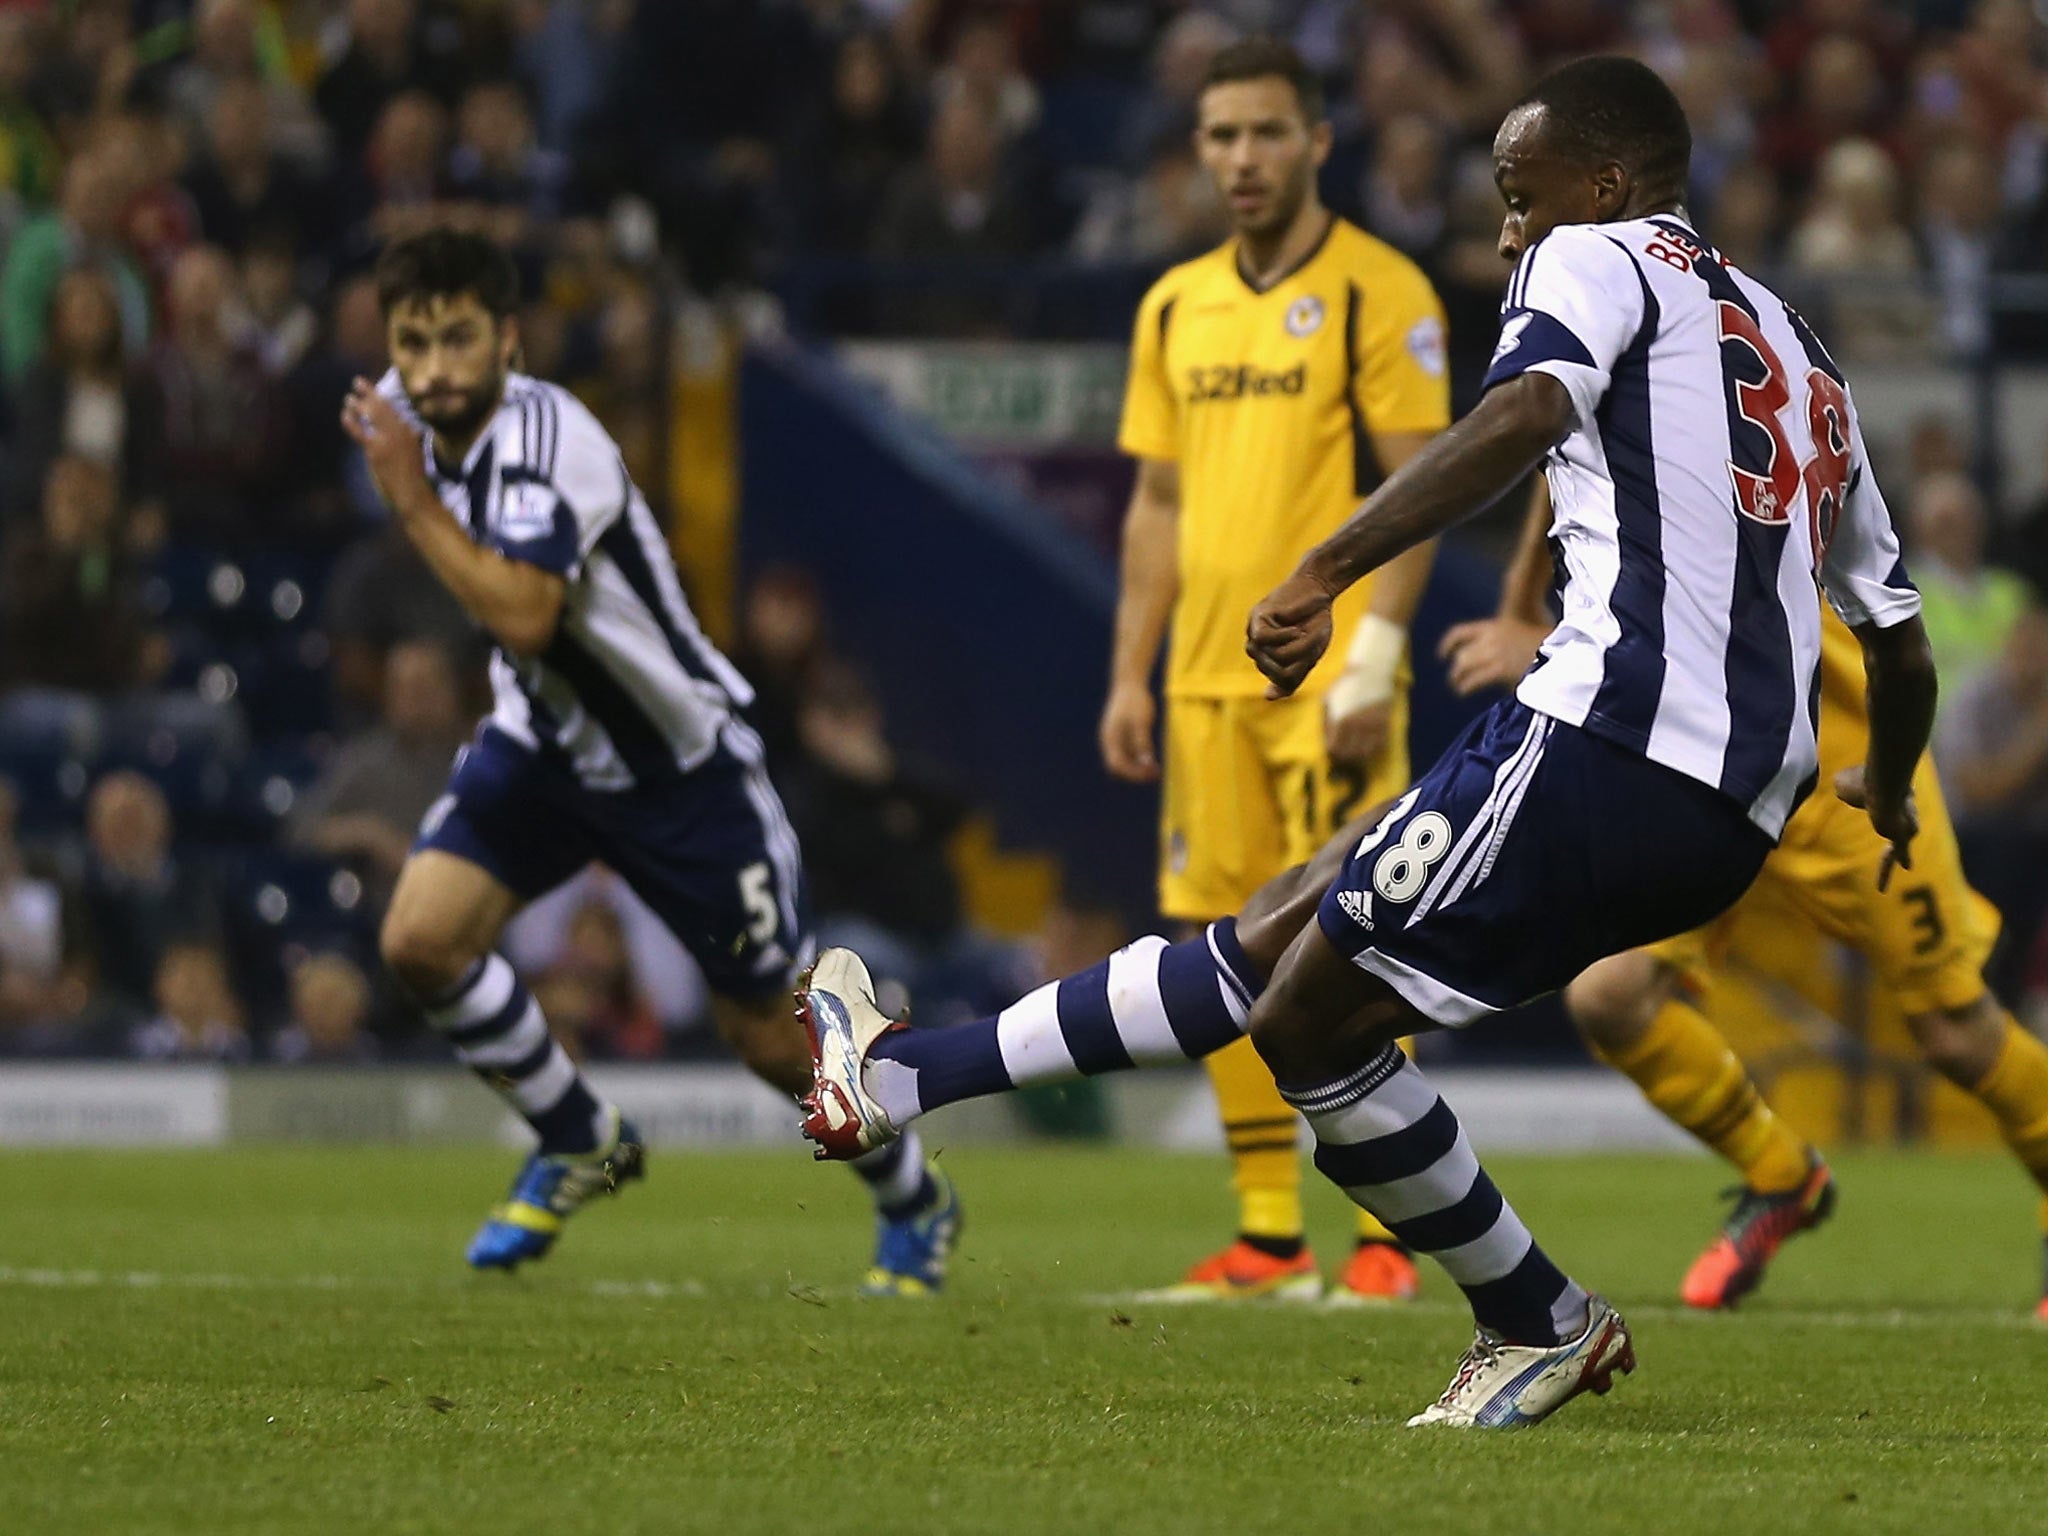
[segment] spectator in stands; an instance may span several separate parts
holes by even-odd
[[[596,898],[584,902],[570,918],[563,949],[546,974],[547,981],[574,991],[575,1037],[585,1057],[597,1060],[657,1060],[666,1053],[666,1037],[656,1012],[640,988],[620,915],[609,902]],[[548,1012],[549,1021],[561,1027],[554,1013]]]
[[[1869,139],[1890,152],[1888,118],[1883,83],[1872,47],[1860,39],[1844,33],[1828,33],[1809,49],[1799,72],[1794,102],[1764,124],[1759,137],[1759,153],[1795,196],[1802,195],[1829,150],[1845,139]]]
[[[1982,495],[1966,476],[1953,472],[1930,475],[1914,486],[1907,514],[1907,562],[1922,595],[1924,623],[1942,681],[1942,715],[1998,657],[2019,618],[2035,601],[2023,577],[1985,562],[1987,520]]]
[[[503,952],[522,976],[561,979],[571,983],[579,1018],[595,1017],[601,1001],[581,970],[568,961],[577,952],[578,918],[593,904],[607,907],[621,936],[635,993],[644,999],[665,1033],[697,1028],[709,1022],[710,996],[700,968],[662,921],[612,870],[594,863],[520,912],[509,926],[503,940]],[[552,1024],[558,1016],[543,1007]]]
[[[1170,140],[1190,141],[1196,125],[1196,103],[1204,78],[1216,54],[1238,38],[1237,28],[1209,10],[1190,7],[1164,28],[1153,51],[1148,81],[1125,120],[1121,161],[1133,173],[1149,165],[1158,146]]]
[[[459,19],[433,3],[423,6],[415,0],[349,0],[346,47],[319,78],[314,101],[333,135],[337,154],[350,161],[360,157],[388,103],[407,92],[421,92],[445,105],[454,103],[463,75],[463,36]]]
[[[88,971],[70,937],[63,889],[56,880],[33,874],[17,840],[18,797],[12,783],[0,778],[0,1054],[50,1054],[82,1045],[82,1019],[89,1005]]]
[[[606,85],[613,75],[620,39],[632,18],[635,0],[527,0],[512,7],[514,27],[519,30],[515,53],[518,74],[535,101],[539,144],[552,153],[569,156],[578,146],[586,123],[600,109]]]
[[[458,120],[458,136],[450,161],[449,196],[488,236],[507,248],[522,251],[536,240],[542,228],[559,216],[567,165],[563,157],[538,147],[531,111],[517,85],[499,79],[474,85],[462,99]]]
[[[205,119],[204,147],[185,179],[207,241],[233,254],[242,255],[260,237],[310,249],[325,234],[319,191],[298,166],[275,148],[264,88],[252,77],[226,80],[214,94]]]
[[[1730,168],[1721,181],[1709,225],[1714,243],[1736,267],[1754,271],[1766,270],[1776,262],[1779,219],[1779,191],[1776,177],[1760,163],[1750,161]]]
[[[1982,150],[1969,140],[1957,140],[1931,153],[1919,177],[1920,239],[1935,286],[1941,339],[1953,355],[1963,359],[1977,356],[1990,341],[1989,290],[2001,221],[2000,189],[1996,170]]]
[[[409,91],[393,98],[379,113],[370,146],[339,195],[346,223],[339,247],[344,262],[365,258],[381,244],[413,234],[446,218],[445,148],[448,136],[448,113],[434,96],[424,91]]]
[[[344,282],[333,292],[325,335],[283,379],[283,405],[289,416],[289,446],[280,490],[300,521],[315,529],[385,528],[385,512],[358,450],[335,426],[337,405],[356,376],[379,377],[386,367],[384,322],[372,277],[363,273]],[[355,674],[351,686],[372,706],[382,686],[381,651],[372,672]],[[460,615],[451,597],[445,605]]]
[[[115,478],[108,469],[87,459],[66,456],[54,460],[44,482],[41,526],[18,529],[7,542],[0,590],[0,688],[59,690],[104,695],[154,683],[169,665],[169,646],[149,629],[139,600],[134,559],[125,543]]]
[[[965,816],[965,805],[934,778],[904,764],[886,738],[880,707],[864,680],[842,664],[821,666],[798,712],[802,757],[785,775],[790,813],[799,835],[822,942],[856,947],[877,973],[899,982],[922,1000],[926,1018],[1006,986],[1013,957],[967,926],[948,849]]]
[[[94,785],[86,803],[86,840],[82,900],[88,934],[105,1000],[115,1012],[132,1019],[147,1017],[165,958],[179,945],[208,946],[219,941],[223,917],[218,894],[205,872],[178,855],[171,811],[160,787],[140,773],[122,770],[106,774]]]
[[[43,207],[56,195],[61,159],[57,145],[33,100],[36,55],[33,30],[37,22],[25,8],[0,9],[0,249],[27,211]]]
[[[1178,137],[1160,143],[1143,177],[1133,182],[1120,177],[1106,178],[1091,197],[1075,230],[1071,250],[1080,260],[1161,265],[1185,260],[1221,243],[1228,229],[1213,178],[1201,171],[1189,140]]]
[[[319,337],[319,319],[298,291],[296,253],[287,233],[280,231],[255,238],[242,253],[238,270],[245,341],[266,377],[285,381],[302,362]]]
[[[248,1060],[251,1054],[246,1008],[235,992],[225,954],[216,944],[180,941],[167,950],[157,972],[154,990],[156,1014],[130,1031],[129,1054],[143,1060],[233,1062]]]
[[[854,253],[865,248],[874,214],[893,178],[918,155],[922,130],[911,92],[884,37],[866,29],[850,32],[838,46],[828,94],[801,115],[784,158],[788,200],[795,209],[806,248],[821,252]]]
[[[197,207],[181,181],[189,167],[190,145],[169,113],[153,105],[131,106],[99,127],[97,138],[134,174],[135,185],[123,215],[123,239],[150,284],[152,299],[159,311],[165,306],[172,273],[180,257],[199,243],[202,233]]]
[[[130,507],[130,527],[146,544],[162,532],[160,489],[144,450],[154,436],[146,418],[149,400],[128,366],[116,294],[104,271],[82,266],[63,275],[53,298],[47,353],[20,382],[13,396],[15,419],[4,527],[35,517],[51,467],[61,457],[81,458],[113,473],[121,499]]]
[[[164,334],[146,366],[156,437],[149,451],[164,480],[166,517],[173,538],[238,546],[257,541],[289,541],[302,532],[285,524],[271,502],[282,480],[289,425],[276,387],[245,343],[235,266],[219,248],[202,245],[180,256],[171,278]]]
[[[429,640],[409,640],[392,647],[387,659],[382,724],[343,744],[296,805],[287,833],[291,845],[349,864],[363,879],[372,910],[383,910],[423,818],[443,791],[450,765],[469,728],[454,662],[446,650]]]
[[[663,367],[666,329],[654,294],[645,282],[631,279],[619,281],[597,316],[598,366],[573,384],[574,392],[588,405],[618,445],[631,479],[659,510],[667,480],[664,470],[670,419]]]
[[[810,572],[789,566],[772,566],[760,572],[747,591],[741,617],[741,638],[733,659],[755,690],[755,702],[748,714],[766,745],[768,762],[779,778],[801,756],[802,747],[798,719],[802,704],[829,652],[826,635],[826,615],[817,581]]]
[[[1357,54],[1353,77],[1354,103],[1369,131],[1397,117],[1414,113],[1427,116],[1472,139],[1489,141],[1504,114],[1531,79],[1522,53],[1522,34],[1493,0],[1453,0],[1449,3],[1391,5],[1369,11],[1357,34]],[[1541,7],[1526,0],[1517,19],[1527,27]],[[1593,11],[1576,0],[1566,0],[1566,7],[1582,14]],[[1566,52],[1598,51],[1577,43]],[[1601,16],[1602,26],[1613,25],[1611,16]]]
[[[1828,148],[1820,167],[1814,202],[1791,237],[1788,255],[1793,270],[1819,278],[1848,280],[1830,289],[1830,343],[1847,356],[1865,358],[1896,356],[1916,350],[1926,337],[1926,317],[1917,287],[1910,282],[1918,268],[1918,251],[1898,215],[1899,179],[1893,163],[1879,147],[1864,139],[1845,139]]]
[[[2048,739],[2048,612],[2034,605],[2016,620],[1995,663],[1951,695],[1947,685],[1935,749],[1971,879],[2002,912],[2006,930],[1993,978],[2010,991],[2048,913]]]
[[[123,244],[123,215],[135,185],[134,172],[107,149],[93,147],[74,154],[66,166],[59,206],[25,220],[9,242],[0,272],[0,376],[12,388],[44,354],[52,298],[65,273],[81,266],[96,269],[107,278],[118,298],[125,345],[135,355],[148,343],[151,300],[141,272]]]
[[[325,156],[327,132],[301,90],[287,76],[266,73],[258,42],[259,7],[255,0],[200,0],[192,7],[192,48],[169,68],[163,92],[195,141],[208,133],[220,99],[245,84],[256,88],[267,140],[301,166],[315,165]],[[228,244],[219,230],[207,224],[208,238]]]
[[[329,951],[311,954],[294,966],[289,979],[289,1017],[270,1042],[269,1055],[280,1062],[352,1066],[376,1060],[379,1052],[368,1027],[372,998],[371,986],[361,967],[345,954]]]
[[[1034,234],[1027,210],[1003,173],[1000,128],[989,109],[964,92],[943,103],[934,113],[925,160],[899,173],[887,195],[876,228],[876,253],[901,258],[988,258],[1021,256],[1030,248]],[[894,295],[882,309],[900,328],[925,334],[953,334],[994,328],[1003,312],[1000,293],[984,288],[968,291],[924,290]]]
[[[1442,135],[1434,121],[1415,113],[1388,121],[1378,136],[1359,202],[1365,227],[1418,261],[1429,265],[1445,235],[1447,220],[1443,183],[1444,164]]]
[[[1012,21],[999,11],[988,9],[971,12],[954,31],[946,62],[932,76],[932,95],[939,107],[958,94],[976,102],[987,114],[1004,145],[1016,143],[1036,127],[1042,108],[1038,89],[1019,67],[1016,36]]]

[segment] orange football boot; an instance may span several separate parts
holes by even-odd
[[[1760,1284],[1767,1268],[1784,1242],[1795,1234],[1817,1227],[1831,1215],[1838,1192],[1827,1165],[1815,1154],[1807,1179],[1795,1191],[1771,1196],[1743,1188],[1721,1232],[1693,1264],[1682,1282],[1681,1296],[1686,1305],[1705,1310],[1730,1309]]]
[[[1314,1258],[1306,1246],[1291,1259],[1279,1259],[1240,1239],[1222,1251],[1196,1263],[1179,1283],[1166,1289],[1165,1297],[1177,1300],[1255,1300],[1316,1301],[1322,1296],[1322,1280]]]

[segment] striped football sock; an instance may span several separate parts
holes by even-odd
[[[930,1206],[938,1194],[916,1129],[908,1129],[894,1141],[854,1159],[850,1165],[868,1187],[880,1216],[895,1221]]]
[[[864,1081],[897,1126],[944,1104],[1077,1077],[1199,1059],[1240,1037],[1262,980],[1237,941],[1234,919],[1223,919],[1198,938],[1173,945],[1154,935],[1138,940],[1083,973],[1040,987],[997,1015],[946,1028],[893,1031],[877,1040]]]
[[[541,1011],[506,960],[494,954],[478,962],[456,987],[423,1005],[427,1023],[451,1043],[459,1059],[505,1099],[535,1129],[545,1154],[594,1152],[611,1133],[611,1108],[597,1097],[550,1031]]]
[[[1478,1323],[1512,1342],[1547,1347],[1576,1336],[1586,1323],[1588,1295],[1552,1264],[1478,1162],[1455,1115],[1403,1052],[1391,1045],[1365,1067],[1324,1085],[1281,1088],[1286,1097],[1306,1116],[1317,1138],[1316,1166],[1360,1206],[1375,1213],[1404,1244],[1435,1259],[1466,1294]]]

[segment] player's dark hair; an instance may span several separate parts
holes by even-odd
[[[1221,49],[1212,60],[1204,76],[1201,89],[1205,92],[1213,86],[1272,78],[1283,79],[1292,87],[1304,116],[1311,125],[1320,122],[1325,114],[1321,81],[1293,46],[1270,36],[1260,35],[1235,42]]]
[[[1586,161],[1612,161],[1624,166],[1637,181],[1683,190],[1688,173],[1692,143],[1689,124],[1677,97],[1655,71],[1632,58],[1601,54],[1569,63],[1543,78],[1518,105],[1545,107],[1544,132],[1560,152]]]
[[[492,317],[502,319],[516,312],[520,298],[518,272],[510,256],[485,237],[472,232],[437,227],[388,245],[377,261],[374,273],[380,307],[387,317],[398,308],[438,299],[449,300],[466,294],[474,296]]]

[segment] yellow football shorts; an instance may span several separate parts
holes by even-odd
[[[1168,698],[1166,720],[1159,890],[1162,914],[1182,921],[1205,921],[1236,912],[1258,888],[1291,866],[1308,860],[1344,823],[1377,802],[1396,796],[1409,786],[1407,692],[1397,690],[1387,742],[1368,771],[1330,764],[1325,749],[1323,700],[1318,696],[1272,701],[1257,696]]]
[[[1829,937],[1866,956],[1878,984],[1891,992],[1907,1015],[1968,1006],[1986,992],[1981,970],[1998,937],[2001,921],[1997,910],[1968,884],[1943,796],[1930,760],[1924,759],[1913,781],[1921,829],[1912,846],[1913,868],[1896,870],[1886,891],[1877,889],[1877,872],[1885,848],[1863,812],[1838,800],[1826,778],[1788,824],[1781,846],[1767,859],[1749,895],[1714,924],[1650,947],[1650,952],[1693,978],[1723,959],[1734,915],[1746,903],[1763,899],[1767,888]]]

